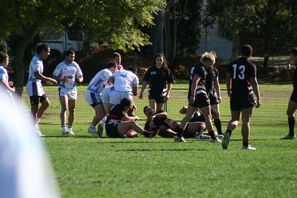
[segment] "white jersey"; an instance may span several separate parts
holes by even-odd
[[[60,81],[59,85],[61,88],[72,89],[76,87],[76,83],[75,81],[76,77],[82,77],[83,75],[82,71],[79,65],[74,61],[73,62],[69,64],[65,61],[64,61],[57,65],[57,66],[53,73],[53,76],[63,78],[66,76],[67,77],[67,81],[65,83],[64,81]]]
[[[30,63],[29,69],[29,73],[27,85],[27,92],[29,96],[41,96],[45,93],[40,79],[37,79],[34,74],[36,72],[43,73],[44,67],[42,59],[40,56],[41,55],[36,54],[32,59]]]
[[[87,88],[88,91],[95,93],[101,93],[106,85],[108,80],[112,75],[112,72],[108,69],[104,69],[100,71],[92,78],[92,79]]]
[[[1,81],[6,84],[8,84],[9,78],[7,70],[5,69],[3,65],[0,65],[0,81]]]
[[[113,75],[115,80],[114,85],[114,90],[120,92],[132,92],[132,88],[133,86],[137,86],[139,84],[139,80],[137,76],[137,75],[130,71],[124,69],[118,71]]]

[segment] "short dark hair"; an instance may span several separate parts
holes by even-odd
[[[38,54],[45,50],[46,51],[48,51],[49,48],[47,44],[41,44],[37,46],[36,49],[36,53]]]
[[[111,61],[107,63],[107,68],[109,68],[116,67],[116,63],[113,61]]]
[[[297,47],[293,47],[290,51],[290,53],[294,55],[295,56],[297,56]]]
[[[8,58],[8,54],[4,52],[1,51],[0,54],[0,63],[3,63],[6,58]]]
[[[254,49],[250,46],[252,45],[246,44],[242,46],[241,49],[241,55],[248,57],[252,56],[253,50]]]
[[[146,110],[146,109],[150,108],[148,106],[144,106],[143,111],[144,115]]]
[[[127,98],[123,98],[120,103],[120,104],[122,107],[123,108],[127,106],[131,106],[132,105],[132,101],[131,100]]]
[[[72,49],[70,49],[65,52],[65,56],[69,56],[71,54],[75,54],[75,51]]]

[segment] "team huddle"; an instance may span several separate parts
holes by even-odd
[[[85,93],[85,99],[89,106],[93,108],[95,114],[88,128],[88,133],[95,138],[102,137],[102,131],[105,126],[106,135],[111,138],[128,137],[134,137],[140,134],[149,137],[159,136],[172,138],[177,142],[185,142],[185,138],[208,139],[212,142],[221,142],[223,149],[228,148],[232,132],[236,127],[242,116],[242,149],[249,150],[256,150],[256,148],[250,145],[250,121],[254,107],[260,107],[260,93],[256,73],[256,66],[248,59],[252,56],[253,48],[249,45],[243,45],[241,49],[241,57],[228,65],[226,81],[228,95],[230,99],[231,118],[226,131],[223,135],[219,106],[222,101],[219,82],[219,73],[216,67],[216,52],[205,52],[201,57],[200,62],[196,64],[190,69],[188,97],[188,105],[181,108],[180,113],[185,115],[180,124],[169,117],[166,112],[162,110],[165,103],[169,100],[173,81],[173,76],[167,65],[165,57],[161,54],[157,54],[154,58],[153,65],[145,72],[139,98],[143,99],[144,91],[149,84],[148,98],[149,104],[143,108],[143,112],[147,119],[143,128],[136,121],[140,118],[133,113],[137,108],[133,101],[133,97],[138,95],[137,90],[140,80],[131,67],[126,69],[121,64],[121,57],[120,53],[114,53],[113,61],[106,63],[107,67],[99,71],[90,82]],[[75,51],[71,50],[66,51],[64,61],[58,64],[51,78],[42,74],[44,69],[43,60],[47,59],[50,51],[47,45],[41,44],[36,47],[36,55],[32,58],[29,68],[29,75],[26,87],[30,101],[32,114],[35,121],[36,132],[42,137],[42,134],[39,129],[39,122],[44,112],[49,106],[49,101],[43,89],[42,80],[51,85],[59,85],[59,99],[61,107],[60,117],[61,123],[61,134],[66,135],[75,135],[73,128],[77,95],[76,83],[83,83],[83,74],[81,68],[75,61]],[[8,94],[14,93],[13,85],[8,79],[6,68],[8,64],[8,54],[0,52],[0,79]],[[281,139],[295,139],[294,127],[295,121],[293,114],[297,108],[294,93],[295,87],[288,106],[288,118],[290,133]],[[297,60],[297,51],[291,50],[290,64],[295,64]],[[297,82],[297,75],[293,75],[293,80]],[[65,115],[68,110],[68,119]],[[290,67],[290,71],[295,70]]]

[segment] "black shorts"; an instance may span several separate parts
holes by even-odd
[[[215,105],[220,103],[216,94],[208,94],[209,99],[210,101],[210,105]]]
[[[210,101],[207,95],[203,94],[198,94],[195,96],[195,100],[193,104],[189,104],[192,106],[198,108],[202,108],[210,105]]]
[[[240,92],[238,93],[232,93],[230,97],[230,107],[232,111],[240,111],[241,109],[245,109],[254,107],[256,104],[253,94],[244,93],[240,93]]]
[[[111,138],[117,138],[122,137],[119,133],[117,128],[118,126],[118,124],[109,124],[105,126],[107,136]]]
[[[43,96],[39,96],[35,95],[37,96],[33,95],[35,96],[30,96],[30,104],[33,105],[39,105],[37,104],[41,103],[46,100],[47,97],[46,94],[41,95]]]
[[[297,90],[294,89],[291,95],[290,100],[295,102],[296,104],[297,102]]]
[[[156,103],[165,103],[165,98],[162,94],[158,95],[154,94],[149,94],[149,99],[152,99],[156,101]]]

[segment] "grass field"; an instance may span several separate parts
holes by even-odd
[[[168,197],[282,197],[297,197],[297,141],[282,141],[278,139],[288,132],[287,126],[286,109],[291,90],[291,85],[274,85],[268,84],[260,86],[262,101],[261,107],[255,110],[252,120],[252,145],[257,147],[257,151],[241,151],[241,141],[240,126],[234,132],[228,150],[222,150],[220,144],[188,139],[186,143],[173,143],[173,139],[165,139],[159,138],[147,139],[142,137],[131,139],[110,139],[106,138],[94,139],[87,134],[87,127],[93,115],[93,110],[87,106],[83,96],[85,88],[84,86],[79,87],[80,94],[76,111],[76,117],[74,129],[77,135],[73,137],[64,137],[60,134],[59,115],[59,106],[56,87],[47,87],[47,93],[52,103],[41,123],[41,128],[46,137],[42,138],[47,146],[60,188],[63,197]],[[168,115],[177,120],[181,120],[182,116],[177,113],[181,105],[186,105],[186,90],[174,90],[168,106]],[[226,123],[230,118],[229,101],[224,93],[221,108],[221,114],[223,122],[223,129],[226,130]],[[147,100],[135,100],[138,107],[137,114],[143,119],[142,107],[147,104]],[[174,88],[185,88],[188,86],[177,84]],[[139,124],[144,124],[142,119]]]

